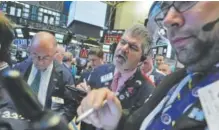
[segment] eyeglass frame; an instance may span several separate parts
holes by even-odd
[[[157,13],[155,17],[154,16],[154,21],[155,21],[159,28],[164,28],[162,24],[159,24],[159,21],[163,21],[169,11],[172,6],[177,12],[182,13],[187,11],[197,4],[199,1],[188,1],[191,2],[195,2],[193,3],[184,9],[179,9],[179,7],[176,7],[175,2],[180,2],[178,1],[173,1],[171,4],[164,8],[161,7],[164,2],[160,4],[160,9],[161,11]],[[162,13],[164,13],[164,15],[163,14],[163,18],[156,18]],[[166,12],[165,14],[164,11],[165,9],[166,11]],[[179,1],[182,2],[186,2],[184,1]]]
[[[32,53],[30,53],[31,57],[31,58],[35,60],[36,58],[39,62],[39,60],[42,61],[48,61],[54,58],[52,57],[57,53],[52,54],[54,55],[49,55],[42,57]]]

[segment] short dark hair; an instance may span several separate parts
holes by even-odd
[[[1,33],[0,38],[0,61],[4,61],[8,63],[8,64],[12,64],[11,63],[10,51],[9,51],[11,43],[12,43],[14,36],[13,28],[11,22],[7,19],[3,13],[0,13],[0,35]]]
[[[103,59],[103,55],[104,55],[103,51],[99,48],[93,48],[89,51],[88,55],[94,55],[102,59]]]
[[[163,57],[164,58],[165,58],[164,55],[160,54],[157,54],[156,57],[159,56]]]

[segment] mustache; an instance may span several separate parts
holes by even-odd
[[[118,57],[120,57],[124,59],[124,60],[128,59],[125,53],[123,52],[120,53],[115,55]]]
[[[205,42],[203,43],[211,41],[215,39],[215,37],[217,37],[216,39],[219,40],[218,35],[219,33],[219,29],[215,29],[208,32],[203,31],[202,27],[204,26],[202,25],[198,25],[200,26],[193,26],[195,27],[187,26],[183,27],[179,29],[177,28],[168,28],[167,31],[167,39],[171,40],[169,39],[180,36],[182,37],[185,36],[191,36],[199,40]],[[215,36],[216,34],[217,36]]]

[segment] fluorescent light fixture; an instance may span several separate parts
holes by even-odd
[[[100,30],[100,37],[103,37],[103,30]]]
[[[52,10],[51,12],[49,9],[48,14],[52,14]]]
[[[104,52],[110,52],[110,45],[103,45],[102,50]]]
[[[85,43],[83,44],[89,46],[94,47],[98,47],[100,46],[89,44],[90,43]]]
[[[122,31],[118,31],[119,34],[122,34],[124,32]]]
[[[59,39],[56,39],[57,41],[61,43],[63,40]]]
[[[38,16],[42,16],[44,14],[42,12],[38,12]]]
[[[28,8],[31,6],[27,4],[26,5],[25,3],[25,7]]]
[[[44,9],[44,13],[47,13],[49,11],[46,9]]]
[[[64,35],[62,34],[55,34],[55,37],[59,39],[63,39],[64,37]]]
[[[24,37],[23,34],[18,34],[17,37],[19,37],[23,38]]]
[[[33,32],[29,32],[30,37],[31,36],[33,36],[37,33]]]
[[[19,34],[23,34],[22,31],[22,29],[16,29],[16,33]]]
[[[77,41],[73,39],[72,38],[71,43],[77,44],[75,43],[79,42]]]

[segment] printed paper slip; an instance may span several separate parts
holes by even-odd
[[[219,81],[217,81],[205,87],[198,90],[199,98],[201,102],[201,103],[205,116],[208,126],[209,130],[219,130]]]

